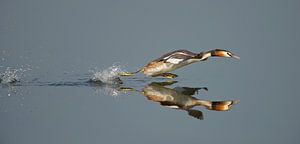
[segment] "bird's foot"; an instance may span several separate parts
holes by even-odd
[[[125,93],[129,91],[135,91],[135,89],[130,87],[120,87],[119,90],[120,91]]]
[[[174,78],[178,77],[178,75],[170,73],[163,73],[158,76],[161,76],[167,78],[173,79]]]
[[[128,72],[126,72],[122,71],[124,72],[119,72],[118,75],[121,76],[131,76],[135,74]]]

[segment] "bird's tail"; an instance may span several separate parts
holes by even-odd
[[[120,76],[132,76],[136,74],[137,73],[145,71],[143,70],[145,69],[141,69],[139,70],[138,70],[134,72],[126,72],[124,71],[117,74]]]

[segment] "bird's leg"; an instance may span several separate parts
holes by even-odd
[[[140,69],[134,72],[129,72],[123,71],[118,73],[119,76],[132,76],[136,74],[137,73],[145,71],[143,70],[145,69]]]
[[[132,76],[136,73],[126,72],[119,72],[118,75],[121,76]]]
[[[134,88],[128,87],[122,87],[118,88],[118,91],[125,93],[131,91],[135,91],[140,92],[140,91]]]
[[[162,76],[163,77],[172,79],[178,77],[178,75],[170,73],[164,73],[156,75],[154,77],[158,76]]]
[[[171,78],[172,79],[178,77],[178,75],[170,73],[163,73],[162,76],[166,78]]]

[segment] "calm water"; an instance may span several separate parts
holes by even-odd
[[[300,119],[298,104],[300,100],[298,89],[300,72],[297,58],[299,53],[300,37],[299,1],[266,1],[203,1],[199,2],[191,1],[73,1],[66,0],[42,1],[31,0],[26,1],[11,0],[0,2],[0,71],[1,75],[0,94],[0,144],[38,144],[123,143],[231,143],[300,143]],[[158,57],[167,52],[183,48],[195,52],[199,52],[216,48],[228,49],[242,58],[240,60],[225,58],[211,58],[204,62],[195,63],[173,72],[180,76],[174,80],[147,77],[141,74],[131,77],[124,77],[119,81],[111,81],[109,78],[121,70],[134,71],[150,60]]]

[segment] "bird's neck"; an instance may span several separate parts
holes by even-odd
[[[211,105],[212,107],[212,102],[211,101],[203,100],[198,99],[198,100],[195,101],[195,105],[207,107],[205,108],[210,109]]]
[[[202,52],[196,55],[198,56],[195,56],[195,61],[203,61],[209,59],[207,58],[212,56],[212,52],[210,51],[206,51],[208,52]]]
[[[207,59],[207,58],[212,56],[212,55],[211,51],[207,51],[209,52],[205,52],[202,57],[201,59],[203,60]]]

